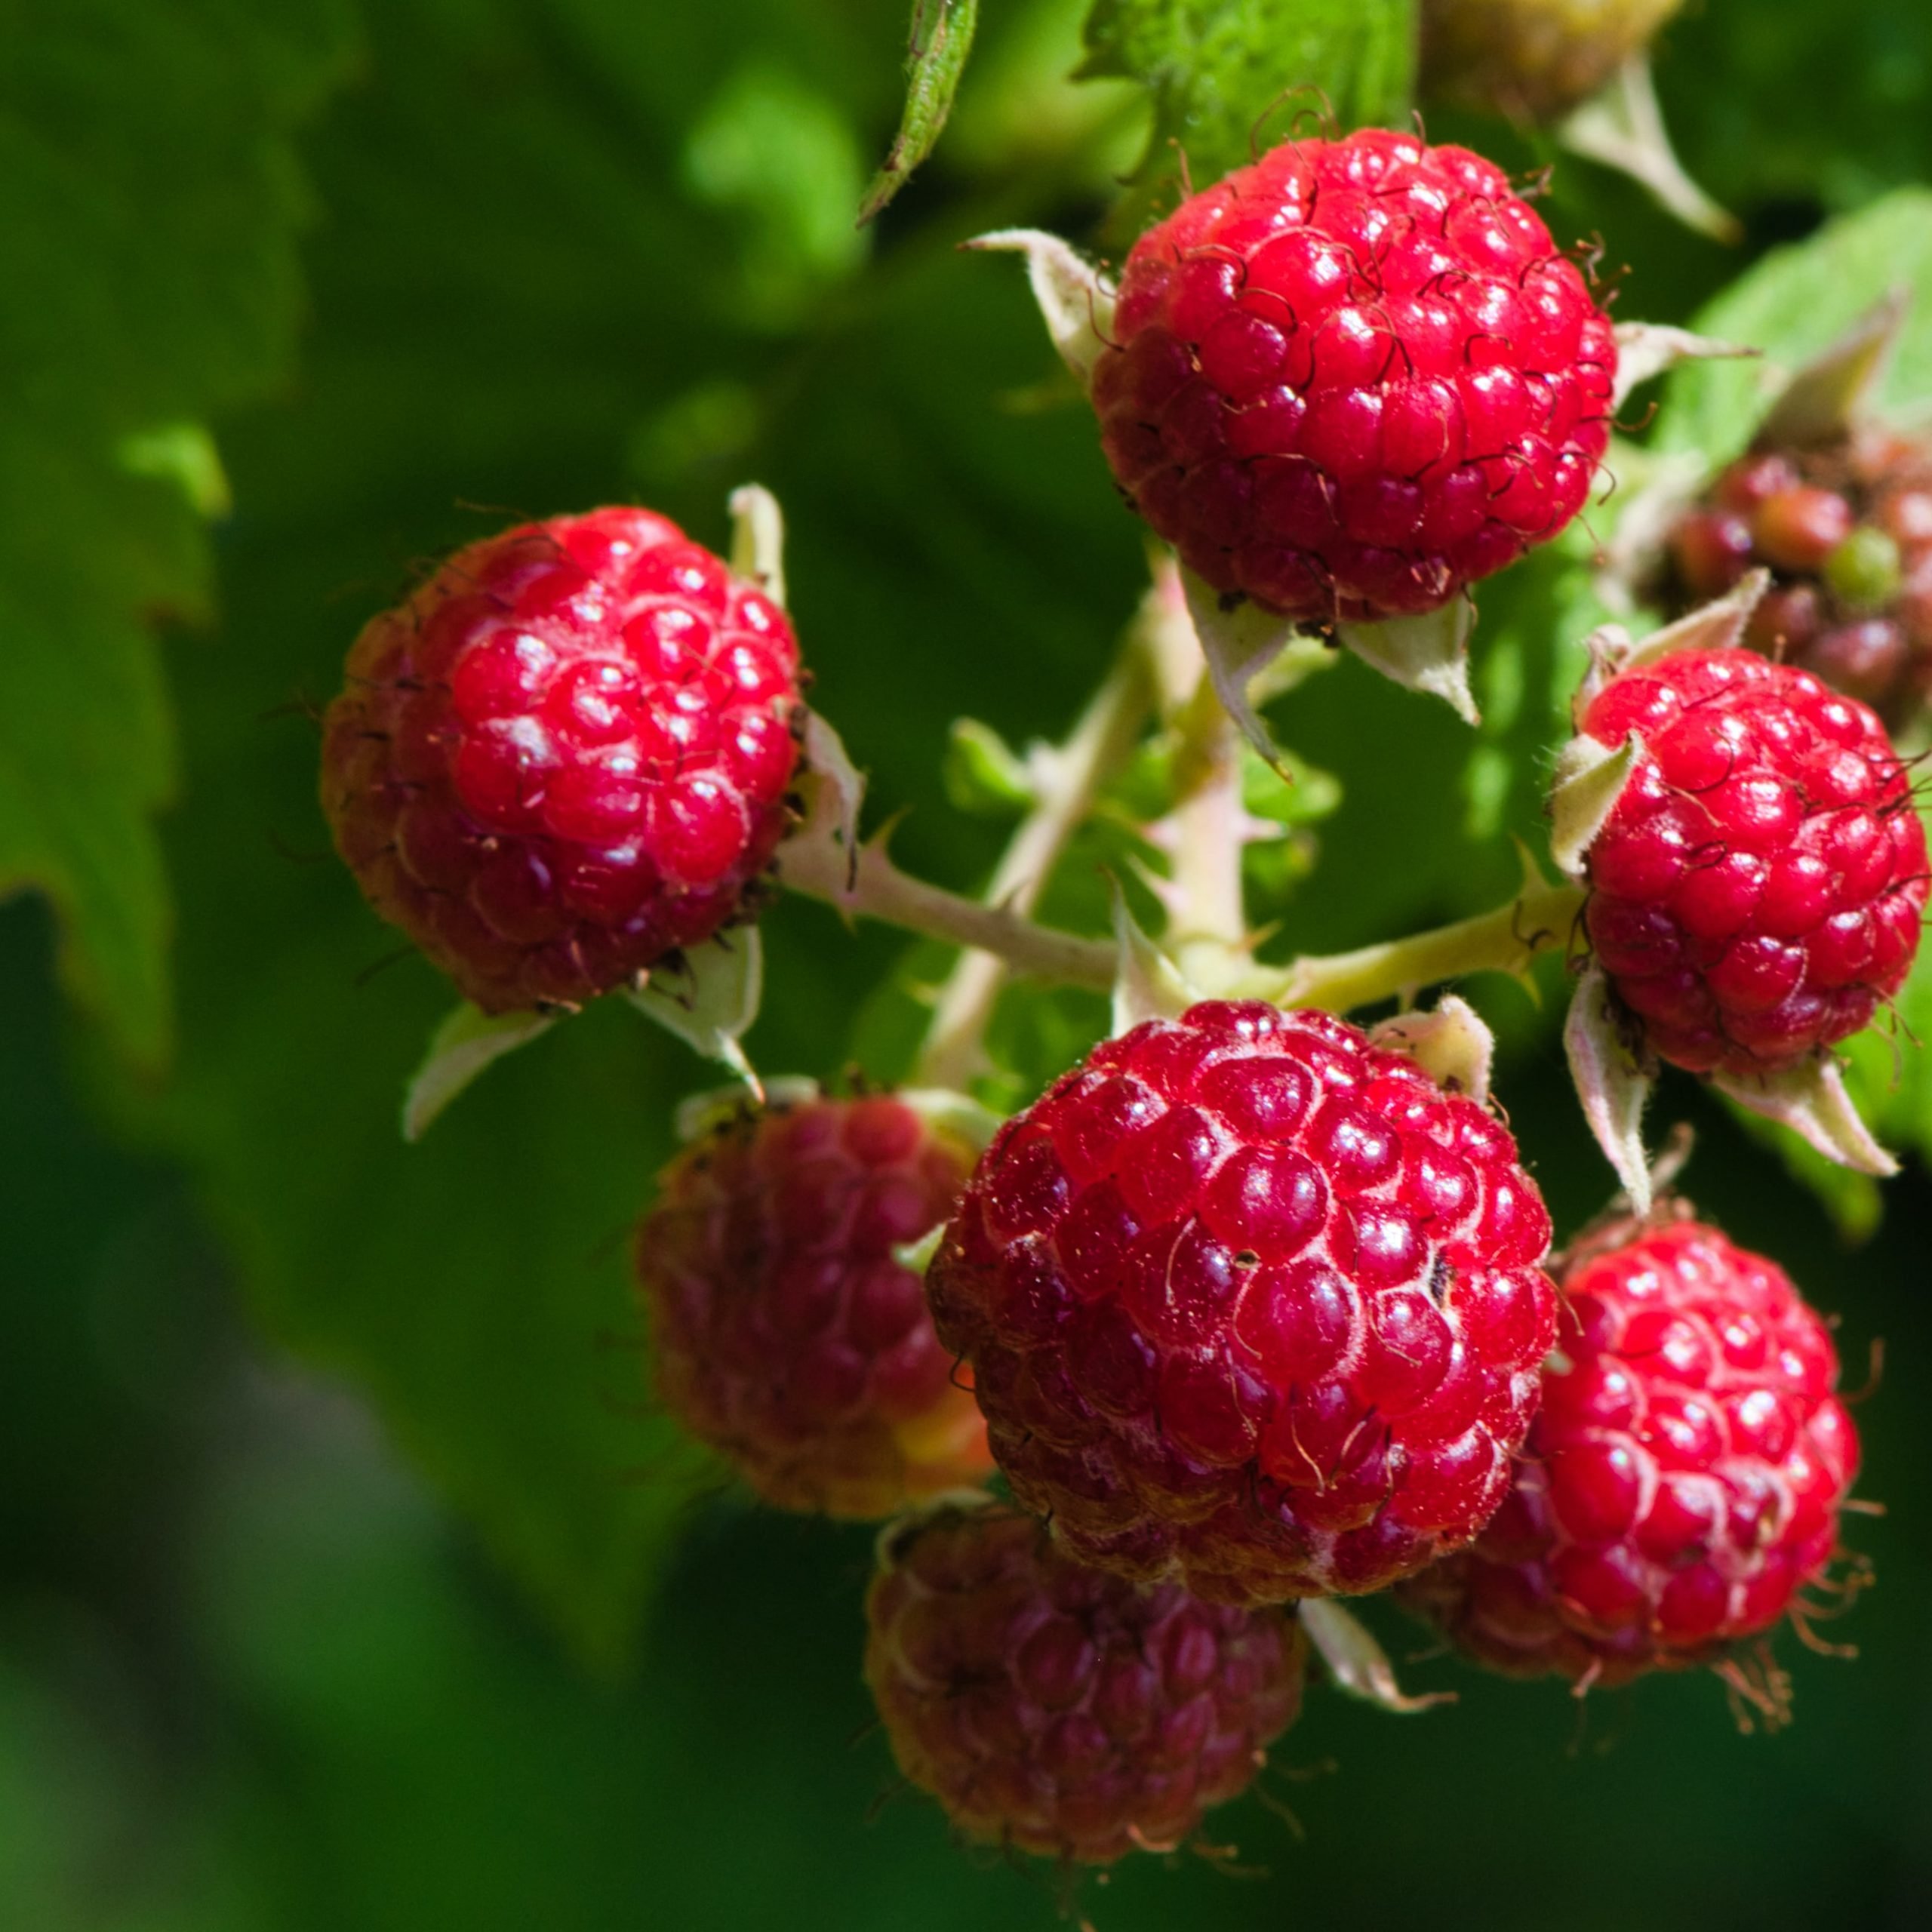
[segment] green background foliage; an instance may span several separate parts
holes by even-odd
[[[962,713],[1021,744],[1072,719],[1140,592],[1141,549],[1011,262],[957,254],[960,239],[1014,221],[1100,235],[1123,175],[1136,206],[1166,192],[1177,138],[1198,180],[1244,155],[1255,121],[1310,80],[1351,120],[1404,112],[1406,8],[987,0],[952,116],[931,158],[871,229],[852,220],[904,106],[907,1],[181,0],[19,0],[0,76],[0,890],[28,887],[0,909],[0,1158],[8,1229],[0,1274],[0,1919],[37,1928],[983,1927],[1052,1922],[1048,1890],[993,1861],[962,1861],[921,1801],[867,1810],[891,1776],[856,1675],[866,1536],[753,1511],[647,1410],[623,1252],[681,1095],[712,1078],[675,1043],[614,1010],[557,1028],[490,1073],[414,1149],[396,1135],[398,1096],[447,989],[371,918],[327,849],[313,795],[313,725],[354,629],[437,552],[518,514],[643,497],[718,543],[728,488],[755,475],[787,506],[793,603],[818,684],[909,865],[964,888],[984,877],[1004,827],[948,797],[943,748]],[[1931,1873],[1921,1625],[1932,1389],[1922,1244],[1932,1192],[1915,1165],[1861,1247],[1688,1081],[1670,1080],[1659,1105],[1704,1135],[1690,1182],[1712,1212],[1839,1310],[1850,1381],[1882,1334],[1888,1374],[1860,1419],[1884,1518],[1856,1526],[1883,1580],[1853,1620],[1859,1663],[1798,1657],[1795,1730],[1745,1741],[1697,1678],[1590,1702],[1419,1665],[1463,1703],[1401,1725],[1319,1692],[1272,1780],[1307,1840],[1249,1801],[1218,1826],[1266,1883],[1149,1860],[1085,1899],[1102,1927],[1434,1922],[1531,1927],[1907,1923]],[[1548,209],[1559,236],[1604,236],[1623,314],[1718,325],[1801,354],[1871,286],[1927,275],[1925,202],[1881,197],[1932,171],[1932,24],[1911,0],[1708,0],[1666,37],[1659,86],[1686,163],[1747,225],[1741,251],[1687,235],[1617,177],[1563,161]],[[1360,944],[1492,901],[1512,883],[1594,607],[1583,537],[1489,586],[1476,645],[1481,733],[1345,660],[1275,707],[1276,730],[1312,769],[1292,857],[1254,881],[1285,949]],[[767,1071],[898,1072],[943,955],[789,903],[768,920],[769,995],[749,1046]],[[1607,1184],[1565,1086],[1549,1004],[1486,982],[1473,990],[1505,1038],[1502,1091],[1564,1229],[1593,1211]],[[1010,999],[995,1037],[1016,1097],[1070,1060],[1101,1023],[1096,1001]],[[1655,436],[1742,437],[1750,378],[1713,371],[1675,381]],[[1081,842],[1048,902],[1051,916],[1097,926],[1131,840],[1105,827]],[[1932,1140],[1924,1054],[1860,1070],[1894,1141]],[[1429,127],[1525,168],[1552,158],[1543,137],[1431,110]],[[1923,349],[1900,358],[1894,405],[1932,395]]]

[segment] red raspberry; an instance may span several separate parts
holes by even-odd
[[[1109,463],[1132,505],[1209,585],[1303,620],[1367,620],[1432,611],[1561,531],[1583,505],[1607,441],[1617,354],[1610,324],[1541,221],[1490,163],[1457,146],[1428,147],[1412,136],[1368,129],[1343,140],[1288,142],[1187,202],[1135,243],[1124,271],[1109,347],[1097,364],[1093,391]]]
[[[1074,1564],[1036,1521],[995,1508],[952,1506],[888,1530],[868,1598],[867,1677],[899,1764],[908,1780],[934,1795],[963,1835],[1067,1860],[1109,1863],[1134,1849],[1171,1850],[1187,1838],[1208,1809],[1244,1791],[1263,1766],[1266,1748],[1298,1714],[1305,1657],[1299,1626],[1279,1613],[1206,1604],[1172,1584],[1146,1588]]]
[[[1509,1497],[1473,1547],[1403,1586],[1404,1598],[1433,1617],[1475,1658],[1501,1672],[1614,1684],[1644,1673],[1721,1661],[1729,1646],[1771,1628],[1827,1567],[1836,1547],[1838,1511],[1855,1476],[1859,1451],[1854,1423],[1834,1394],[1838,1362],[1828,1329],[1774,1263],[1738,1248],[1713,1228],[1689,1223],[1632,1234],[1567,1271],[1558,1355],[1544,1375],[1544,1401]]]
[[[1587,706],[1581,729],[1602,744],[1620,745],[1634,731],[1647,752],[1587,853],[1589,939],[1621,1000],[1660,1057],[1690,1070],[1745,1075],[1780,1070],[1862,1029],[1903,982],[1916,949],[1927,891],[1926,840],[1903,765],[1875,717],[1864,705],[1829,691],[1814,674],[1734,649],[1675,654],[1613,678]]]
[[[321,795],[339,848],[375,909],[401,929],[486,1012],[578,1002],[618,986],[677,949],[699,944],[739,915],[785,828],[799,697],[793,632],[779,607],[662,518],[639,509],[614,508],[515,528],[459,551],[398,608],[371,620],[349,654],[346,685],[326,719]]]
[[[1549,1220],[1506,1132],[1482,1106],[1438,1088],[1415,1064],[1327,1014],[1213,1001],[1109,1041],[997,1135],[975,1172],[928,1278],[940,1340],[971,1360],[996,1457],[1021,1502],[1047,1515],[1075,1557],[1143,1580],[1177,1576],[1201,1597],[1238,1604],[1380,1588],[1471,1540],[1500,1500],[1537,1398],[1537,1367],[1554,1331],[1553,1291],[1537,1266],[1548,1246]]]
[[[720,1452],[765,1500],[782,1507],[844,1517],[882,1518],[915,1498],[977,1482],[991,1469],[983,1426],[968,1387],[954,1385],[952,1361],[936,1339],[919,1278],[893,1259],[894,1246],[922,1238],[952,1211],[971,1164],[971,1151],[893,1097],[873,1097],[739,1112],[679,1152],[660,1177],[659,1201],[640,1226],[635,1250],[638,1278],[653,1332],[658,1391],[666,1408],[693,1434]]]

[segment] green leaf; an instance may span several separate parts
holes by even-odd
[[[931,152],[946,122],[972,44],[978,17],[977,0],[914,0],[908,60],[909,84],[903,119],[885,159],[866,191],[858,217],[860,225],[869,223],[889,204],[915,170]]]
[[[1409,110],[1415,36],[1415,0],[1096,0],[1085,26],[1085,76],[1133,78],[1152,90],[1155,114],[1149,146],[1115,224],[1116,233],[1131,236],[1172,193],[1183,174],[1202,186],[1289,134],[1300,115],[1334,116],[1343,128],[1399,122]]]
[[[77,0],[41,14],[31,33],[12,26],[0,88],[0,231],[8,239],[0,304],[0,635],[6,638],[10,688],[0,714],[0,895],[27,887],[46,892],[60,914],[63,983],[131,1058],[152,1069],[168,1051],[170,906],[152,820],[176,785],[173,728],[151,629],[156,620],[202,620],[209,611],[208,552],[199,519],[225,508],[220,467],[202,420],[258,395],[286,374],[298,305],[294,237],[306,210],[288,139],[341,72],[350,40],[340,0],[191,0],[161,10],[135,0]]]
[[[1765,352],[1761,361],[1691,363],[1669,377],[1654,434],[1657,448],[1668,451],[1696,451],[1718,466],[1746,447],[1765,412],[1794,370],[1825,348],[1897,288],[1913,297],[1878,400],[1881,410],[1921,409],[1932,395],[1932,189],[1903,189],[1828,226],[1803,243],[1774,251],[1700,312],[1694,325],[1699,333],[1755,346]]]

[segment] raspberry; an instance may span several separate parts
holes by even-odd
[[[346,685],[326,718],[321,796],[339,848],[375,909],[401,929],[486,1012],[575,1004],[615,987],[740,917],[786,826],[799,702],[796,648],[789,623],[775,603],[663,518],[644,510],[615,508],[515,528],[459,551],[398,607],[371,621],[349,654]]]
[[[952,1506],[888,1530],[881,1540],[879,1567],[869,1592],[866,1672],[898,1763],[908,1780],[934,1795],[964,1835],[1082,1863],[1109,1863],[1133,1849],[1171,1850],[1187,1838],[1208,1809],[1241,1792],[1263,1767],[1265,1749],[1297,1716],[1303,1684],[1304,1651],[1298,1626],[1278,1612],[1208,1605],[1171,1583],[1146,1588],[1074,1564],[1037,1521],[995,1508]]]
[[[1682,5],[1682,0],[1422,0],[1420,84],[1426,97],[1522,119],[1552,120],[1598,91],[1627,58],[1641,51]]]
[[[1620,1001],[1659,1056],[1693,1072],[1775,1072],[1862,1029],[1903,982],[1917,946],[1927,886],[1926,842],[1902,764],[1871,711],[1828,690],[1812,673],[1733,650],[1681,652],[1614,677],[1587,706],[1581,729],[1605,746],[1635,733],[1647,752],[1586,854],[1588,937]]]
[[[1823,447],[1784,452],[1758,450],[1731,464],[1670,533],[1669,573],[1660,600],[1680,613],[1732,587],[1749,569],[1762,565],[1774,571],[1773,587],[1753,612],[1744,641],[1757,651],[1815,672],[1831,688],[1873,706],[1894,729],[1915,721],[1932,694],[1932,447],[1868,425]]]
[[[1415,1065],[1327,1014],[1211,1001],[1106,1042],[995,1137],[968,1188],[928,1278],[940,1340],[971,1361],[995,1455],[1020,1502],[1046,1515],[1075,1557],[1141,1580],[1177,1577],[1201,1597],[1238,1604],[1378,1589],[1472,1538],[1507,1489],[1509,1460],[1527,1429],[1555,1319],[1552,1289],[1537,1266],[1549,1244],[1549,1220],[1506,1131],[1475,1100],[1442,1091]]]
[[[1092,389],[1109,463],[1130,502],[1208,584],[1297,619],[1321,623],[1428,612],[1559,532],[1583,506],[1606,444],[1617,355],[1610,325],[1540,220],[1492,165],[1464,149],[1371,129],[1340,140],[1289,142],[1189,201],[1137,242],[1127,261],[1114,318],[1115,343],[1098,359]]]
[[[1852,1420],[1833,1392],[1838,1364],[1828,1328],[1774,1263],[1737,1247],[1715,1229],[1685,1220],[1661,1229],[1634,1231],[1567,1271],[1559,1355],[1544,1374],[1544,1401],[1509,1497],[1475,1546],[1403,1586],[1404,1599],[1439,1623],[1467,1653],[1498,1671],[1614,1685],[1647,1672],[1719,1663],[1739,1641],[1770,1629],[1823,1574],[1835,1551],[1838,1512],[1857,1470],[1859,1447]]]
[[[653,1332],[658,1391],[666,1408],[694,1435],[719,1451],[765,1500],[781,1507],[843,1517],[882,1518],[917,1497],[977,1481],[990,1468],[983,1426],[968,1389],[953,1384],[952,1359],[939,1347],[918,1278],[894,1260],[893,1247],[925,1235],[952,1209],[971,1163],[971,1152],[898,1099],[878,1096],[738,1112],[681,1152],[660,1177],[659,1201],[640,1225],[635,1250],[638,1278]]]

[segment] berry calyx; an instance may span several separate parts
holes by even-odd
[[[1779,1071],[1863,1029],[1903,982],[1918,946],[1927,891],[1927,845],[1905,768],[1871,710],[1828,689],[1813,672],[1734,649],[1671,654],[1613,676],[1586,706],[1580,730],[1604,746],[1620,746],[1634,733],[1644,753],[1585,856],[1587,936],[1620,1001],[1658,1056],[1694,1072],[1748,1075]]]
[[[1079,1863],[1108,1864],[1134,1849],[1172,1850],[1186,1841],[1208,1810],[1247,1788],[1264,1764],[1266,1749],[1298,1714],[1305,1652],[1297,1625],[1280,1614],[1200,1603],[1174,1584],[1145,1587],[1075,1564],[1037,1521],[998,1508],[949,1506],[891,1527],[881,1539],[878,1569],[868,1593],[865,1672],[900,1767],[909,1781],[935,1796],[963,1836]]]
[[[972,1149],[894,1096],[875,1095],[736,1111],[678,1152],[660,1177],[658,1199],[638,1226],[634,1251],[638,1287],[650,1321],[658,1396],[674,1419],[724,1457],[763,1499],[780,1507],[844,1518],[881,1518],[921,1497],[977,1483],[991,1469],[983,1426],[970,1389],[937,1340],[919,1277],[895,1259],[894,1249],[929,1234],[952,1209],[972,1162]]]
[[[1737,1644],[1774,1628],[1823,1577],[1838,1548],[1838,1515],[1859,1464],[1857,1434],[1835,1389],[1838,1362],[1829,1330],[1775,1263],[1737,1247],[1715,1228],[1684,1220],[1659,1229],[1626,1227],[1563,1273],[1565,1308],[1538,1416],[1508,1500],[1472,1547],[1404,1585],[1402,1594],[1479,1663],[1511,1675],[1558,1674],[1580,1682],[1617,1684],[1647,1672],[1721,1663]]]
[[[1425,97],[1533,121],[1553,119],[1597,92],[1627,59],[1642,49],[1681,6],[1683,0],[1422,0],[1419,84]]]
[[[1724,593],[1752,568],[1769,567],[1774,584],[1750,618],[1744,641],[1755,650],[1814,672],[1833,688],[1873,706],[1895,730],[1915,721],[1932,692],[1932,448],[1868,424],[1824,446],[1786,451],[1757,450],[1730,465],[1672,530],[1663,601],[1680,610]]]
[[[1501,1499],[1537,1397],[1537,1367],[1554,1331],[1553,1291],[1540,1269],[1550,1222],[1509,1134],[1487,1109],[1327,1013],[1210,1001],[1106,1042],[997,1134],[975,1171],[928,1276],[940,1338],[971,1362],[996,1457],[1018,1499],[1045,1515],[1075,1557],[1138,1579],[1176,1578],[1204,1598],[1241,1604],[1379,1589],[1472,1538]]]
[[[403,930],[485,1012],[575,1004],[614,988],[742,916],[786,826],[800,704],[797,650],[790,623],[774,600],[651,512],[613,508],[517,527],[457,552],[398,607],[371,620],[349,653],[346,685],[325,718],[321,796],[339,848],[377,912]]]
[[[1092,390],[1109,466],[1131,503],[1214,589],[1318,625],[1431,611],[1562,530],[1583,507],[1607,441],[1617,355],[1610,323],[1541,220],[1492,165],[1466,150],[1371,129],[1339,140],[1290,141],[1189,200],[1136,242],[1124,269],[1109,346],[1096,363]]]

